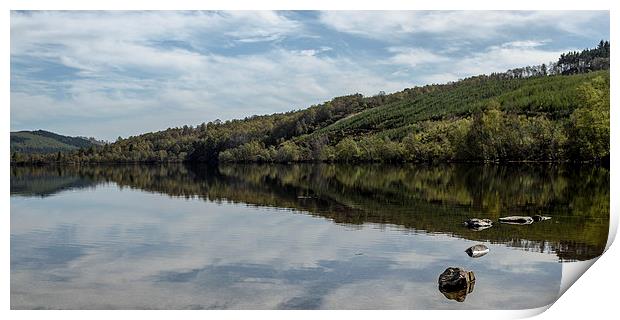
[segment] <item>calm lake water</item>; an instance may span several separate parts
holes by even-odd
[[[345,166],[337,165],[242,165],[213,167],[176,165],[119,166],[11,167],[11,309],[521,309],[539,307],[554,301],[558,294],[563,261],[589,260],[603,253],[609,226],[609,170],[598,166],[573,167],[538,165]],[[438,276],[450,266],[473,270],[477,281],[463,302],[446,298],[438,289]],[[505,215],[547,215],[553,219],[524,226],[494,223],[493,227],[479,232],[467,229],[461,222],[473,217],[494,219]],[[491,251],[481,258],[470,258],[463,250],[478,243],[487,245]]]

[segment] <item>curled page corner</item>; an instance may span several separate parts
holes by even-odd
[[[552,302],[545,306],[525,310],[521,310],[512,314],[509,318],[515,317],[516,318],[527,318],[539,315],[545,312],[553,306],[566,292],[588,269],[594,265],[602,255],[606,253],[606,252],[614,241],[616,236],[618,219],[616,215],[612,214],[610,216],[610,225],[607,244],[603,253],[598,257],[585,261],[563,262],[562,265],[562,276],[559,291],[557,297]]]
[[[566,291],[570,287],[598,260],[598,257],[593,259],[585,261],[568,262],[564,262],[562,266],[562,276],[558,298],[560,298]]]
[[[559,293],[556,300],[560,298],[591,266],[607,251],[614,241],[617,233],[618,221],[617,215],[610,212],[610,223],[607,242],[605,249],[601,255],[595,258],[585,261],[563,262],[562,265],[562,276]]]

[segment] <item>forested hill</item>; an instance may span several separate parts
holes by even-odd
[[[61,135],[52,132],[41,130],[37,130],[35,131],[19,131],[10,133],[10,149],[12,153],[47,153],[64,152],[78,150],[81,148],[88,148],[92,146],[102,145],[103,143],[92,138],[77,137],[73,137]]]
[[[114,143],[86,148],[56,156],[12,154],[12,162],[282,162],[309,161],[357,162],[448,161],[587,161],[604,159],[609,156],[609,121],[610,105],[609,42],[601,41],[596,48],[563,54],[556,63],[512,69],[505,72],[472,77],[451,83],[410,88],[399,92],[368,97],[357,94],[335,98],[330,101],[301,110],[222,122],[218,120],[193,127],[173,128],[118,140]]]

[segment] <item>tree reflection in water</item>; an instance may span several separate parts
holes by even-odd
[[[446,234],[455,237],[479,241],[488,241],[522,249],[556,254],[560,261],[589,260],[602,254],[606,244],[609,225],[609,169],[596,165],[575,167],[548,164],[490,165],[457,164],[435,165],[345,165],[323,164],[267,165],[231,165],[219,166],[170,164],[166,165],[126,165],[21,167],[11,166],[11,195],[36,196],[48,196],[66,189],[94,187],[102,183],[115,183],[119,186],[166,194],[174,197],[196,198],[219,202],[223,201],[296,210],[329,219],[337,223],[356,225],[366,223],[390,224],[400,226],[406,231]],[[550,216],[551,220],[525,226],[494,223],[492,228],[476,232],[463,226],[463,221],[473,217],[495,220],[507,215]]]

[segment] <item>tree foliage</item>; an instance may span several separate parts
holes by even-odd
[[[598,77],[580,87],[580,99],[581,107],[578,108],[571,114],[568,129],[568,141],[570,156],[574,159],[600,159],[609,156],[610,140],[610,101],[609,78]]]

